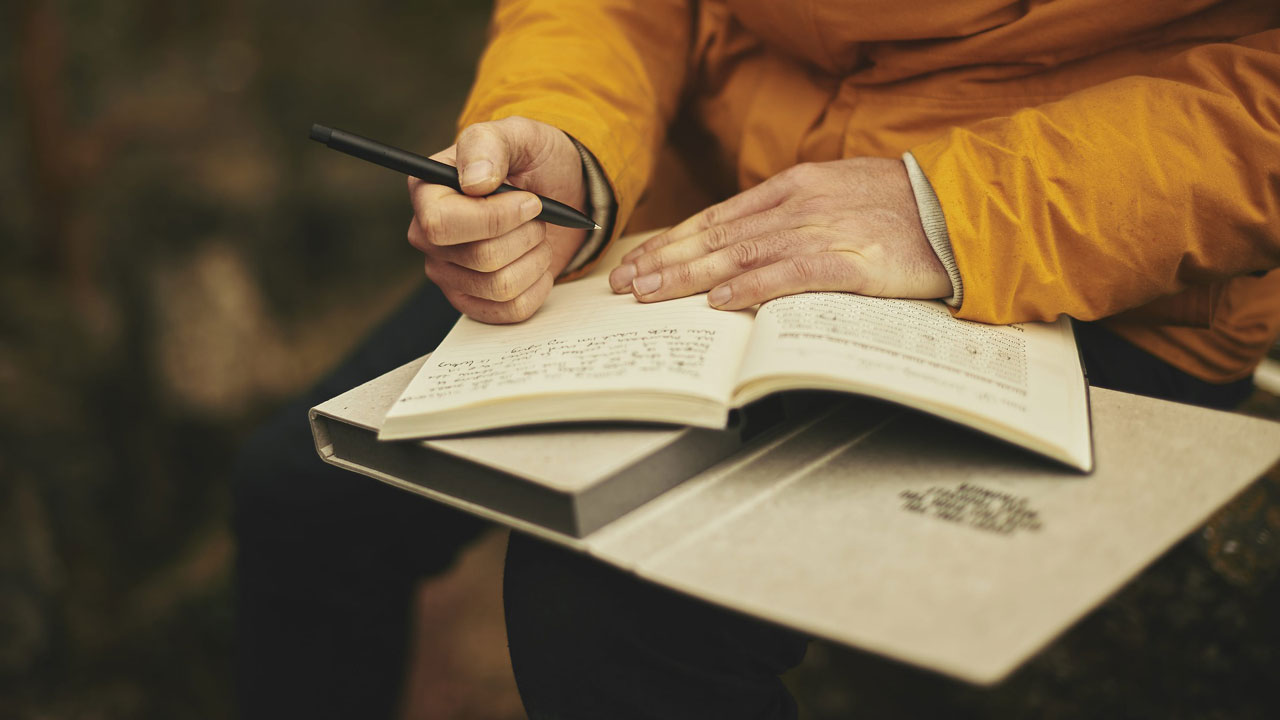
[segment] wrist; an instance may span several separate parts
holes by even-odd
[[[562,273],[562,277],[576,272],[596,259],[606,245],[612,233],[617,211],[617,204],[610,187],[597,160],[591,152],[575,138],[565,133],[581,158],[582,166],[582,180],[584,192],[582,211],[595,222],[598,227],[594,230],[587,231],[584,240]]]

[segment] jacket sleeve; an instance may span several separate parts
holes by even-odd
[[[692,9],[688,0],[497,0],[489,43],[480,62],[476,80],[459,122],[459,127],[511,116],[522,116],[559,127],[591,151],[610,183],[618,207],[614,228],[624,227],[651,175],[655,158],[676,108],[687,69],[692,30]]]
[[[1125,77],[1081,91],[1055,102],[952,131],[912,150],[940,200],[965,293],[957,316],[989,323],[1049,320],[1063,313],[1085,320],[1105,317],[1181,290],[1280,265],[1280,30],[1271,30],[1228,43],[1199,46],[1167,60],[1148,75]]]

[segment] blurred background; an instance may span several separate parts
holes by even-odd
[[[306,140],[312,121],[343,127],[428,154],[448,144],[483,41],[489,3],[387,0],[359,3],[15,0],[0,10],[0,443],[0,718],[225,718],[234,717],[228,467],[237,445],[263,417],[318,377],[421,280],[419,258],[403,239],[410,215],[403,181],[386,171],[342,158]],[[1275,717],[1280,658],[1280,473],[1273,471],[1079,626],[995,691],[968,688],[845,649],[815,643],[806,664],[789,678],[809,717],[1016,716]],[[495,533],[466,555],[453,573],[424,586],[404,715],[415,718],[522,718],[506,663],[498,583],[504,537]],[[1280,419],[1277,396],[1260,391],[1244,411]]]
[[[0,409],[0,718],[231,717],[231,552],[227,468],[237,445],[259,420],[318,377],[421,279],[420,256],[404,241],[410,215],[403,177],[335,154],[306,138],[312,121],[335,125],[428,153],[448,145],[483,41],[489,3],[385,0],[360,3],[323,2],[16,0],[0,12]]]

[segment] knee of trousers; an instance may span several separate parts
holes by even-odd
[[[241,446],[232,467],[231,480],[233,520],[237,535],[253,537],[263,532],[278,533],[281,518],[300,503],[309,502],[308,481],[325,470],[324,464],[314,449],[304,408],[295,404],[279,412],[265,424],[257,428]]]
[[[393,565],[411,573],[432,574],[447,568],[463,547],[489,527],[488,523],[366,477],[325,463],[316,451],[307,418],[308,398],[283,410],[249,437],[238,454],[232,476],[233,524],[237,539],[238,564],[275,567],[349,564],[353,573],[362,564],[369,573]]]
[[[384,544],[379,537],[412,532],[398,516],[413,508],[429,514],[430,510],[419,506],[431,504],[366,477],[326,464],[315,449],[307,416],[308,400],[291,404],[253,432],[242,446],[233,465],[232,478],[233,524],[242,560],[256,556],[263,561],[318,562],[318,555],[359,557],[362,546],[371,549]]]
[[[702,717],[720,717],[725,708],[743,708],[736,717],[793,717],[794,704],[777,676],[801,662],[809,639],[801,634],[744,616],[643,580],[585,556],[513,532],[509,546],[504,581],[509,650],[521,693],[530,708],[549,702],[579,709],[565,717],[587,717],[592,712],[611,712],[613,717],[693,717],[688,712],[701,707]],[[651,712],[619,715],[616,701],[650,706]]]

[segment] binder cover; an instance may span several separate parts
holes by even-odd
[[[525,500],[506,496],[513,476],[544,483],[546,491],[581,497],[642,459],[696,442],[684,430],[623,428],[560,430],[544,435],[496,435],[416,443],[408,459],[373,449],[373,430],[417,367],[410,364],[314,408],[311,414],[318,449],[326,461],[569,547],[672,588],[812,634],[984,685],[997,682],[1117,589],[1280,458],[1280,423],[1098,389],[1091,390],[1097,470],[1085,477],[971,430],[876,402],[854,399],[778,429],[608,522],[610,512],[569,514],[549,523],[520,510]],[[663,484],[626,479],[648,496]],[[340,441],[345,427],[357,429],[355,444]],[[470,485],[495,484],[483,493],[470,491]],[[457,477],[451,485],[423,478]]]

